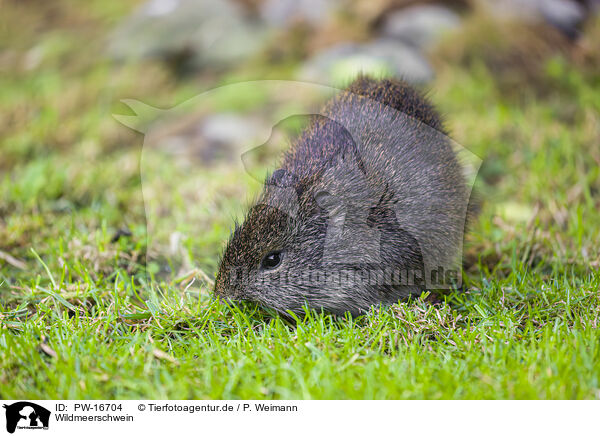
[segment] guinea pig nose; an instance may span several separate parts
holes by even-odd
[[[215,280],[215,283],[213,291],[214,296],[218,297],[222,297],[226,296],[227,292],[226,292],[229,285],[227,282],[226,278],[222,271],[219,271]]]

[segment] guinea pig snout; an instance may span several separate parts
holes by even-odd
[[[221,298],[230,298],[232,293],[230,282],[227,278],[227,274],[222,270],[220,270],[217,275],[215,282],[214,291],[214,296]]]
[[[239,272],[234,269],[236,268],[221,268],[218,273],[215,281],[214,296],[232,301],[246,300],[248,298],[245,294],[245,288],[239,276]]]

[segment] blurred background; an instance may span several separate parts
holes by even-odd
[[[561,265],[585,268],[600,264],[596,242],[599,238],[600,96],[600,0],[466,0],[440,1],[378,0],[52,0],[0,0],[0,280],[14,288],[19,279],[32,279],[32,271],[42,271],[31,248],[54,270],[68,264],[73,282],[109,278],[119,269],[133,275],[143,272],[147,255],[150,272],[169,271],[179,275],[198,270],[210,278],[234,217],[258,188],[249,182],[261,176],[240,166],[241,154],[260,143],[264,130],[297,106],[310,105],[312,96],[297,93],[272,95],[255,87],[231,88],[209,101],[197,100],[184,113],[157,119],[156,113],[184,104],[207,90],[252,80],[296,80],[341,88],[360,72],[404,78],[427,93],[443,114],[451,137],[483,159],[476,190],[485,202],[464,256],[480,262],[478,268],[500,271],[510,269],[515,250],[523,262],[536,265],[549,257]],[[159,202],[152,215],[186,213],[172,228],[148,224],[148,203]],[[278,127],[286,136],[303,124],[291,119]],[[158,242],[150,248],[146,242],[147,223]],[[158,149],[140,164],[143,149]]]

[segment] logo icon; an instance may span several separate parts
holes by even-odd
[[[51,412],[43,407],[31,402],[22,401],[14,403],[11,405],[2,405],[6,410],[6,428],[9,433],[14,433],[16,429],[48,429]]]

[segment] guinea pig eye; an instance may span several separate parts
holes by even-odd
[[[273,269],[279,266],[283,258],[283,251],[272,251],[267,254],[261,261],[261,268],[268,270]]]

